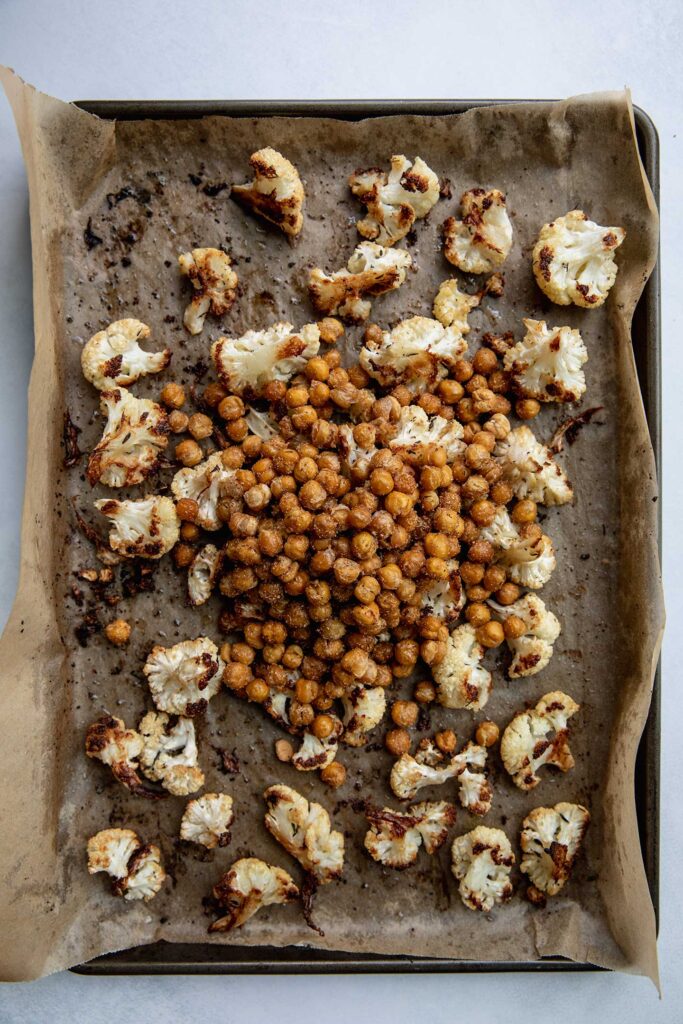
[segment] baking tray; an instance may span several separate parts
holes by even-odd
[[[525,962],[515,961],[481,962],[426,957],[344,953],[306,947],[279,947],[182,944],[161,942],[101,956],[71,970],[84,975],[177,974],[446,973],[580,971],[601,970],[590,964],[581,964],[556,956]],[[487,100],[181,101],[80,101],[75,105],[102,118],[122,120],[157,119],[189,119],[215,115],[238,117],[276,116],[329,117],[350,120],[389,115],[409,114],[440,115],[462,113],[473,107],[535,101],[513,100]],[[635,778],[635,791],[639,833],[645,869],[657,921],[659,917],[659,798],[661,665],[657,668],[650,710],[637,755]],[[660,264],[656,265],[634,313],[632,338],[637,371],[657,467],[661,499],[661,385]],[[641,157],[657,203],[659,205],[659,139],[654,123],[646,112],[635,106],[636,133]],[[661,500],[659,504],[659,543],[661,559]]]

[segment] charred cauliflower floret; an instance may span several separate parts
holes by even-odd
[[[404,383],[413,393],[419,393],[433,386],[446,376],[448,371],[467,350],[467,345],[459,331],[454,328],[444,328],[437,320],[416,316],[403,321],[391,330],[382,332],[382,340],[367,339],[359,354],[360,364],[370,376],[386,388]]]
[[[603,227],[589,220],[582,210],[574,210],[543,226],[533,251],[532,262],[534,275],[541,290],[555,303],[561,305],[573,304],[590,309],[602,305],[615,281],[618,269],[613,256],[614,251],[624,240],[626,232],[621,227]]]
[[[347,264],[347,268],[327,275],[318,267],[313,268],[309,275],[309,295],[316,312],[324,316],[335,315],[354,323],[366,321],[371,311],[371,298],[397,289],[404,283],[407,271],[412,265],[412,257],[404,250],[386,248],[374,242],[364,242],[357,246]]]
[[[137,398],[123,388],[102,391],[100,397],[101,411],[107,415],[107,423],[102,437],[90,456],[86,475],[91,485],[99,482],[110,487],[132,486],[140,483],[156,469],[161,452],[167,445],[169,428],[167,416],[159,405],[150,400]]]
[[[532,810],[523,821],[520,840],[522,855],[520,866],[521,871],[528,876],[535,889],[548,896],[556,896],[568,880],[580,850],[591,817],[587,809],[577,804],[562,802],[552,807],[539,807]]]
[[[492,271],[504,262],[512,246],[512,226],[507,213],[505,195],[497,189],[489,190],[475,188],[465,192],[461,198],[462,219],[448,218],[443,225],[444,239],[444,255],[450,263],[467,273],[480,274]]]
[[[458,562],[454,559],[450,559],[445,562],[450,573],[447,579],[432,579],[418,583],[418,589],[420,596],[420,607],[423,613],[437,616],[448,625],[453,624],[458,618],[466,600],[466,596],[461,581],[458,569]]]
[[[364,843],[365,848],[374,860],[390,868],[403,869],[415,863],[420,846],[424,845],[426,852],[432,856],[446,841],[448,831],[456,821],[456,811],[454,806],[446,802],[424,802],[409,806],[405,812],[395,811],[389,808],[369,808],[364,812],[370,826],[365,836]]]
[[[579,331],[566,326],[550,329],[544,321],[523,319],[527,331],[525,338],[505,352],[504,365],[518,394],[546,402],[577,402],[586,391],[585,376],[582,367],[588,359],[588,353]]]
[[[178,256],[180,271],[188,277],[195,293],[185,310],[183,321],[185,327],[191,335],[197,335],[202,331],[207,314],[221,316],[227,313],[234,303],[237,295],[238,277],[231,265],[231,258],[221,250],[213,248],[197,248]]]
[[[215,901],[228,912],[210,926],[209,932],[225,932],[241,926],[262,907],[274,904],[283,904],[299,898],[299,890],[290,875],[282,869],[268,864],[258,858],[244,858],[235,862],[227,873],[223,875],[212,891]]]
[[[419,156],[412,163],[400,154],[391,157],[391,169],[388,174],[379,168],[355,171],[349,178],[349,185],[353,194],[367,209],[366,217],[356,223],[358,231],[363,237],[390,246],[406,236],[416,219],[425,218],[439,198],[439,182],[436,175]]]
[[[129,829],[114,828],[100,831],[89,839],[87,844],[88,870],[91,874],[104,871],[113,879],[112,889],[115,895],[121,895],[128,901],[140,900],[149,901],[161,888],[167,876],[161,863],[161,853],[157,846],[150,844],[143,844],[136,833]]]
[[[320,341],[320,331],[315,323],[306,324],[299,332],[295,332],[291,323],[280,322],[262,331],[249,330],[239,338],[222,337],[213,343],[211,352],[218,377],[229,391],[241,395],[259,395],[267,383],[274,380],[287,381],[295,374],[302,371],[307,361],[318,353]]]
[[[344,726],[343,742],[347,745],[355,747],[363,746],[369,740],[369,734],[383,719],[386,709],[386,695],[383,687],[374,687],[360,685],[349,688],[341,697],[344,710],[343,722]]]
[[[457,778],[459,785],[459,797],[461,804],[473,814],[484,815],[491,809],[492,790],[484,771],[486,765],[487,753],[485,748],[469,741],[459,753],[447,759],[431,740],[423,740],[415,756],[405,753],[395,762],[390,775],[390,785],[395,795],[401,799],[413,799],[422,788],[442,784],[452,778]]]
[[[279,228],[288,236],[297,236],[303,227],[303,208],[305,196],[304,189],[296,167],[280,153],[271,147],[266,147],[252,154],[249,161],[254,173],[254,181],[243,185],[233,185],[230,195],[251,211]]]
[[[154,702],[158,710],[177,715],[193,716],[204,712],[209,700],[219,691],[224,665],[219,656],[217,646],[209,638],[201,637],[194,640],[181,641],[169,648],[155,645],[146,661],[143,671],[147,679]]]
[[[193,606],[199,606],[205,603],[211,595],[223,560],[222,552],[212,544],[207,544],[198,551],[188,570],[188,591],[190,602]]]
[[[452,872],[459,883],[459,891],[462,901],[469,909],[488,912],[496,905],[511,899],[513,888],[510,878],[511,869],[515,859],[510,842],[502,830],[479,825],[468,833],[455,839],[452,845]]]
[[[327,737],[323,739],[318,738],[311,732],[305,730],[299,750],[292,756],[291,765],[299,771],[311,771],[325,768],[334,761],[337,753],[339,740],[343,732],[343,725],[341,720],[332,715],[334,727],[332,733]]]
[[[105,329],[92,336],[83,348],[81,355],[82,370],[85,378],[101,391],[118,387],[126,387],[145,375],[162,371],[170,363],[171,355],[169,348],[157,353],[150,353],[143,350],[139,343],[150,336],[150,328],[139,320],[127,318],[112,323]]]
[[[198,765],[198,755],[194,725],[190,719],[181,717],[173,724],[166,713],[148,712],[139,723],[138,729],[143,741],[143,748],[140,758],[141,768],[145,775],[152,780],[158,782],[173,795],[181,796],[196,792],[204,783],[204,775]]]
[[[341,877],[344,863],[344,837],[341,832],[332,830],[328,812],[319,804],[308,800],[292,788],[284,785],[274,785],[265,790],[264,796],[268,809],[264,819],[267,830],[301,865],[315,880],[318,885],[326,884]]]
[[[529,498],[539,503],[551,506],[564,504],[572,501],[573,493],[571,485],[565,473],[555,461],[548,448],[537,440],[530,428],[523,425],[512,430],[497,443],[494,454],[503,470],[503,478],[512,486],[515,496],[519,498]]]
[[[568,721],[579,709],[579,705],[568,695],[559,691],[545,694],[532,709],[516,714],[503,732],[500,745],[500,753],[505,768],[520,789],[527,791],[535,787],[541,780],[537,772],[544,765],[554,765],[565,773],[575,765],[568,743]],[[554,732],[554,739],[547,738]]]
[[[482,666],[481,662],[484,656],[484,648],[476,641],[476,629],[471,624],[463,624],[455,629],[449,636],[445,657],[439,664],[432,666],[432,674],[437,686],[437,701],[445,707],[454,708],[466,708],[473,711],[481,710],[486,704],[490,696],[492,685],[491,673]]]
[[[509,577],[513,582],[533,590],[541,589],[549,580],[556,566],[556,561],[553,544],[549,536],[543,534],[537,540],[525,539],[504,551],[498,558],[498,562],[507,568]]]
[[[509,670],[509,678],[520,678],[536,674],[546,667],[552,656],[554,643],[560,635],[561,629],[559,621],[555,615],[547,609],[543,601],[534,594],[527,594],[511,605],[503,607],[490,602],[502,617],[513,615],[518,617],[525,624],[525,631],[521,636],[507,639],[507,643],[513,657]]]
[[[110,768],[114,777],[135,795],[153,799],[157,799],[163,795],[146,787],[138,774],[138,761],[145,743],[139,733],[134,730],[127,729],[123,720],[110,716],[102,716],[87,729],[85,744],[85,750],[88,757],[99,760]]]
[[[109,534],[109,544],[112,550],[126,558],[138,558],[158,559],[171,550],[178,540],[180,524],[174,503],[170,498],[162,496],[150,496],[142,499],[128,500],[102,499],[95,502],[95,508],[112,521],[113,526]]]
[[[235,470],[225,468],[221,452],[216,452],[194,467],[186,467],[176,473],[171,484],[171,490],[175,499],[188,498],[195,500],[199,507],[196,522],[202,528],[209,531],[217,530],[223,525],[217,515],[217,506],[221,499],[232,495],[230,490],[234,485]]]
[[[202,845],[208,849],[227,846],[231,840],[230,828],[234,820],[233,799],[228,794],[207,793],[189,801],[182,816],[180,828],[180,838]]]
[[[447,420],[440,416],[429,416],[419,405],[407,405],[401,409],[395,437],[389,442],[390,448],[399,450],[404,457],[418,459],[425,445],[439,446],[445,449],[449,465],[464,451],[466,446],[463,440],[463,426],[456,420]]]

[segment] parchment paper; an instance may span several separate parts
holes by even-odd
[[[305,943],[336,949],[490,960],[526,960],[554,954],[657,978],[655,924],[640,853],[634,805],[634,757],[648,707],[664,617],[656,543],[655,469],[630,344],[630,317],[657,255],[657,215],[637,154],[628,94],[587,95],[556,104],[489,107],[453,117],[403,116],[353,122],[287,118],[105,122],[31,89],[6,69],[1,76],[17,120],[29,176],[37,352],[29,391],[29,445],[19,593],[0,646],[3,815],[0,837],[0,973],[4,979],[31,979],[109,951],[157,940],[285,945]],[[306,294],[307,267],[317,264],[330,271],[344,265],[358,239],[354,225],[359,209],[348,193],[346,177],[357,166],[386,165],[392,152],[421,155],[454,189],[407,240],[418,270],[398,293],[374,301],[373,319],[385,327],[410,314],[429,315],[436,287],[452,271],[441,256],[439,230],[465,188],[479,185],[504,189],[515,231],[504,300],[487,300],[472,316],[471,351],[485,330],[521,330],[523,314],[580,327],[590,354],[583,407],[602,405],[604,410],[561,458],[576,488],[575,504],[543,514],[558,553],[558,568],[542,596],[563,622],[554,660],[541,674],[515,683],[505,679],[501,655],[494,671],[495,689],[484,715],[504,726],[516,710],[554,689],[567,690],[581,705],[571,739],[577,767],[565,776],[548,772],[530,795],[516,790],[494,756],[494,807],[484,823],[504,827],[516,848],[521,819],[533,806],[569,799],[587,804],[593,816],[584,853],[565,892],[540,912],[519,897],[486,916],[464,909],[449,869],[449,846],[401,874],[370,863],[361,846],[366,824],[349,803],[360,796],[396,806],[386,782],[392,759],[382,749],[342,751],[349,773],[346,786],[331,795],[316,777],[276,763],[272,749],[279,730],[253,707],[219,694],[198,730],[207,790],[225,789],[235,797],[237,815],[232,846],[210,853],[177,840],[184,801],[173,797],[154,805],[131,796],[82,751],[85,728],[106,710],[134,726],[151,701],[140,669],[151,646],[206,634],[217,638],[218,597],[200,610],[187,607],[184,578],[166,560],[153,575],[155,591],[126,597],[120,577],[112,590],[124,599],[111,609],[73,573],[97,565],[92,546],[77,529],[70,499],[94,522],[93,500],[101,495],[83,480],[84,461],[65,471],[60,440],[65,408],[81,430],[80,447],[87,452],[102,433],[97,394],[81,377],[79,359],[83,341],[111,320],[132,315],[150,324],[157,348],[168,343],[175,353],[167,379],[195,383],[214,337],[289,318],[296,326],[313,318]],[[324,803],[348,838],[344,881],[319,891],[315,914],[325,938],[306,927],[297,904],[264,910],[236,934],[209,939],[201,899],[237,856],[253,854],[301,872],[264,831],[261,791],[279,780]],[[626,227],[617,282],[604,308],[588,312],[551,306],[533,284],[529,255],[541,224],[578,206],[600,223]],[[305,230],[295,245],[240,209],[221,185],[246,180],[248,154],[265,144],[281,149],[299,167],[307,193]],[[110,895],[105,877],[86,874],[85,839],[98,828],[125,824],[161,846],[172,880],[151,904],[129,904]],[[202,335],[190,340],[181,326],[188,291],[177,270],[177,253],[196,245],[223,246],[231,253],[240,278],[241,298],[223,322],[209,320]],[[121,614],[135,625],[126,651],[112,649],[101,634],[75,636],[89,612],[103,623]],[[475,729],[470,712],[432,710],[430,729],[451,725],[463,743]],[[545,408],[533,428],[546,441],[567,410]],[[240,774],[222,774],[215,747],[237,752]],[[157,395],[161,384],[155,379],[134,385],[136,395]],[[169,468],[137,494],[168,487]],[[478,823],[460,809],[454,836]],[[455,799],[448,784],[425,795]]]

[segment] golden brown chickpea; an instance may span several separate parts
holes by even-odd
[[[248,425],[246,419],[241,418],[228,422],[225,427],[225,432],[228,438],[235,442],[240,442],[244,440],[248,433]]]
[[[487,720],[480,723],[477,728],[475,735],[476,743],[487,748],[493,746],[497,741],[499,737],[499,728],[493,721]]]
[[[411,742],[410,735],[405,728],[398,727],[387,732],[385,739],[385,745],[387,750],[394,756],[399,757],[403,754],[410,751]]]
[[[337,558],[333,566],[333,572],[338,583],[343,584],[350,584],[355,582],[360,574],[360,567],[356,562],[348,558]]]
[[[452,730],[448,729],[436,733],[434,738],[437,747],[443,754],[452,754],[455,752],[457,745],[457,738],[455,733]]]
[[[413,693],[414,700],[421,704],[432,703],[436,698],[436,690],[434,684],[427,680],[422,680],[416,684]]]
[[[296,699],[302,704],[312,704],[314,700],[318,697],[320,686],[315,680],[307,679],[304,677],[300,677],[295,684],[295,689]]]
[[[197,440],[202,440],[208,438],[213,432],[213,424],[209,416],[202,413],[194,413],[189,417],[188,428],[191,435]]]
[[[175,410],[169,413],[168,420],[169,426],[172,432],[177,434],[182,433],[188,430],[189,417],[185,413]]]
[[[503,624],[503,629],[506,640],[521,638],[527,631],[526,623],[518,616],[513,614],[504,619]]]
[[[255,656],[255,651],[247,643],[237,642],[231,645],[230,660],[243,664],[248,665],[253,663]]]
[[[363,603],[370,603],[376,599],[381,589],[381,585],[375,577],[367,576],[363,576],[358,582],[354,589],[354,594],[357,600]]]
[[[216,408],[227,393],[223,386],[216,382],[210,382],[204,390],[203,397],[205,404],[211,408]]]
[[[194,559],[195,555],[195,549],[186,543],[177,543],[173,550],[173,556],[175,564],[179,568],[185,568],[189,566]]]
[[[487,498],[489,491],[489,485],[486,479],[478,473],[467,478],[462,485],[461,490],[462,497],[465,501],[474,502],[474,501]]]
[[[192,467],[197,465],[203,460],[203,453],[201,447],[193,440],[186,440],[181,442],[176,446],[175,453],[176,460],[186,467]]]
[[[423,661],[430,666],[439,664],[444,658],[447,650],[446,643],[441,640],[425,640],[420,646],[420,655]]]
[[[474,603],[481,603],[486,601],[490,595],[490,593],[483,585],[475,585],[466,589],[466,596],[468,601]]]
[[[181,498],[176,502],[176,512],[180,521],[194,523],[199,513],[199,506],[197,501],[193,499]]]
[[[160,395],[161,402],[168,408],[175,409],[180,409],[186,400],[185,392],[182,386],[174,382],[169,382],[163,388]]]
[[[397,642],[394,649],[394,653],[396,662],[401,665],[411,667],[416,664],[419,654],[419,645],[417,641],[413,639],[404,639]]]
[[[543,534],[540,525],[536,523],[523,523],[519,528],[519,534],[522,539],[534,543],[540,540]]]
[[[238,469],[242,467],[244,463],[244,454],[241,449],[233,446],[222,451],[221,454],[221,462],[226,469]]]
[[[455,380],[460,383],[464,383],[470,379],[474,372],[471,362],[464,359],[458,359],[455,364],[454,371]]]
[[[504,640],[504,633],[502,625],[498,622],[492,620],[482,625],[477,629],[476,634],[477,641],[485,648],[493,648],[499,646]]]
[[[387,495],[393,490],[394,484],[393,478],[390,472],[385,469],[374,469],[371,474],[369,482],[372,493],[379,496]]]
[[[498,367],[498,360],[496,355],[490,348],[480,348],[475,354],[472,363],[473,368],[476,374],[480,374],[487,376],[495,371]]]
[[[485,571],[484,566],[480,564],[476,564],[471,562],[462,562],[459,570],[462,581],[467,586],[472,585],[476,585],[482,581]]]
[[[497,510],[495,505],[492,501],[485,499],[480,499],[472,503],[470,510],[470,515],[473,521],[479,526],[489,526],[494,520]]]
[[[222,677],[224,685],[230,689],[237,691],[245,689],[253,680],[252,672],[248,665],[243,664],[239,662],[230,662],[225,666]]]
[[[405,728],[414,726],[417,722],[419,710],[417,704],[411,701],[403,700],[397,700],[392,704],[391,711],[391,718],[395,725]]]
[[[199,528],[195,523],[187,522],[183,522],[180,529],[180,536],[183,541],[190,542],[196,542],[199,538],[201,532]]]
[[[327,317],[320,321],[317,325],[320,332],[320,340],[327,344],[334,344],[344,333],[344,328],[339,320],[331,317]]]
[[[237,396],[232,395],[222,398],[218,404],[217,410],[220,417],[228,422],[237,420],[243,417],[245,409],[242,399]]]
[[[247,683],[246,688],[246,692],[249,700],[259,703],[263,703],[269,696],[269,688],[263,679],[254,678]]]
[[[320,770],[320,777],[324,783],[334,789],[341,787],[345,783],[347,771],[344,765],[336,761],[334,761]]]
[[[491,612],[487,605],[479,602],[474,602],[466,606],[465,612],[465,616],[470,624],[476,628],[484,625],[490,621],[491,617]]]
[[[326,361],[321,357],[314,357],[307,362],[305,369],[305,373],[309,380],[323,382],[327,380],[330,374],[330,369]]]
[[[276,758],[281,762],[286,763],[291,762],[294,753],[294,749],[290,741],[284,739],[280,739],[276,741],[274,746]]]
[[[513,522],[520,525],[535,522],[537,514],[537,506],[535,502],[530,499],[522,499],[516,503],[510,515]]]
[[[488,563],[492,561],[495,555],[495,551],[492,544],[488,541],[478,539],[471,544],[468,551],[468,556],[469,560],[475,563]]]
[[[527,398],[518,400],[515,405],[515,412],[519,419],[528,420],[535,418],[539,413],[541,409],[540,403],[536,399]]]
[[[512,500],[513,494],[511,486],[506,481],[498,481],[491,486],[490,494],[491,500],[500,505],[506,505]]]
[[[130,623],[123,619],[119,618],[114,620],[106,625],[104,630],[107,640],[115,646],[123,646],[129,641],[132,630]]]
[[[314,717],[311,727],[311,731],[315,737],[321,740],[328,738],[334,732],[335,724],[334,719],[330,716],[326,714],[320,714]]]
[[[506,571],[502,566],[494,564],[488,567],[485,572],[483,578],[482,583],[485,589],[491,592],[499,590],[506,583]]]

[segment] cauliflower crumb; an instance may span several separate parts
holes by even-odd
[[[624,242],[626,233],[621,227],[603,227],[589,220],[582,210],[574,210],[543,226],[533,251],[532,262],[534,275],[541,290],[555,303],[561,305],[573,304],[590,309],[602,305],[615,281],[618,269],[613,256],[614,250]]]
[[[359,354],[360,364],[370,376],[386,388],[404,383],[413,393],[420,393],[432,387],[447,375],[448,371],[467,350],[467,345],[459,331],[454,328],[444,328],[437,320],[416,316],[403,321],[390,331],[383,331],[381,342],[367,339]]]
[[[91,486],[98,482],[111,487],[131,486],[140,483],[157,468],[160,452],[168,445],[169,421],[161,406],[148,399],[138,399],[122,387],[100,393],[101,410],[108,417],[103,436],[91,454],[88,463],[87,476]]]
[[[454,708],[466,708],[472,711],[480,710],[487,704],[492,688],[492,676],[481,664],[485,652],[483,647],[476,641],[476,629],[471,624],[463,624],[455,629],[449,637],[445,656],[441,662],[432,666],[432,674],[437,686],[437,701],[445,707]]]
[[[181,796],[196,792],[204,783],[204,775],[198,765],[198,755],[194,725],[190,719],[181,717],[173,724],[166,713],[147,712],[139,724],[138,729],[144,743],[140,758],[141,769],[147,777],[158,782],[173,795]]]
[[[517,498],[529,498],[539,503],[551,506],[560,505],[572,501],[573,493],[571,485],[565,473],[555,461],[548,448],[537,440],[530,428],[523,425],[510,431],[496,446],[494,453],[503,470],[503,477],[512,487]]]
[[[265,790],[264,796],[268,809],[264,819],[267,830],[301,865],[315,880],[318,885],[326,884],[341,877],[344,863],[344,836],[340,831],[332,831],[328,812],[318,803],[309,801],[295,790],[285,785],[273,785]]]
[[[468,833],[455,839],[452,845],[452,872],[459,883],[459,891],[463,904],[470,909],[488,912],[496,905],[511,899],[513,888],[510,878],[511,869],[515,859],[510,842],[502,830],[479,825]]]
[[[369,808],[364,812],[370,826],[365,836],[364,843],[365,848],[374,860],[390,868],[403,869],[415,863],[420,846],[423,845],[429,856],[437,851],[446,840],[449,828],[455,823],[456,811],[454,806],[446,802],[424,802],[409,806],[405,812],[384,808]]]
[[[506,196],[500,191],[475,188],[464,192],[461,198],[462,221],[450,216],[444,223],[444,255],[448,261],[466,273],[480,274],[490,272],[503,263],[509,254],[512,244],[512,226],[506,210]]]
[[[417,157],[412,164],[404,155],[394,155],[391,159],[391,169],[388,174],[379,168],[355,171],[349,178],[349,185],[352,192],[367,209],[366,217],[356,223],[358,231],[363,237],[390,246],[405,236],[416,220],[426,217],[439,198],[439,182],[436,175],[421,158]]]
[[[110,768],[114,777],[135,795],[152,799],[157,799],[164,795],[146,787],[138,774],[138,761],[144,745],[143,739],[136,730],[127,729],[123,720],[112,716],[102,716],[88,728],[85,741],[85,752],[88,757],[99,760]]]
[[[180,524],[173,500],[164,496],[150,496],[142,499],[130,500],[101,499],[95,502],[95,508],[112,521],[113,526],[109,534],[109,545],[111,549],[126,558],[140,558],[158,559],[171,550],[178,540]]]
[[[230,828],[234,820],[233,799],[227,794],[208,793],[189,801],[182,816],[180,828],[180,838],[202,845],[208,849],[227,846],[231,840]]]
[[[258,858],[244,858],[235,862],[214,887],[212,891],[213,897],[228,913],[208,927],[210,933],[230,930],[241,926],[262,907],[274,904],[284,904],[299,897],[299,890],[290,875],[282,869],[268,864]]]
[[[402,408],[397,425],[397,433],[388,445],[393,449],[398,449],[404,457],[419,461],[425,445],[435,445],[445,449],[449,465],[457,456],[463,453],[466,447],[463,439],[463,427],[456,419],[448,420],[438,415],[430,417],[419,405],[407,405]]]
[[[157,353],[145,352],[138,343],[150,336],[150,328],[139,320],[127,318],[112,323],[105,329],[96,333],[85,344],[81,353],[81,363],[84,377],[99,390],[107,390],[117,386],[126,387],[145,375],[162,371],[171,361],[171,351],[167,349]]]
[[[579,331],[566,326],[550,329],[544,321],[524,319],[523,323],[527,329],[524,339],[509,349],[504,355],[504,369],[509,373],[515,389],[520,395],[547,402],[577,402],[586,391],[585,377],[582,367],[588,359],[588,353]]]
[[[407,251],[384,247],[374,242],[363,242],[357,246],[347,264],[347,268],[327,275],[318,267],[313,268],[309,275],[309,292],[312,303],[317,312],[324,316],[336,315],[355,323],[367,320],[371,309],[370,298],[398,289],[404,283],[407,271],[412,265],[412,258]]]
[[[288,236],[297,236],[303,227],[303,208],[305,196],[303,185],[296,167],[280,153],[271,147],[266,147],[252,154],[249,161],[254,173],[254,181],[241,185],[233,185],[231,195],[251,211],[279,228]]]
[[[590,820],[590,814],[586,808],[577,804],[562,802],[552,807],[537,807],[526,816],[522,824],[520,843],[523,855],[520,864],[521,871],[528,876],[533,886],[542,893],[551,896],[557,895],[568,880],[581,848]]]
[[[143,671],[147,679],[155,705],[159,710],[172,714],[192,716],[204,712],[209,701],[220,689],[224,665],[218,654],[217,646],[205,636],[194,640],[182,641],[169,648],[155,645],[146,661]]]
[[[231,259],[224,251],[214,248],[197,248],[178,256],[180,271],[190,279],[194,290],[193,296],[185,311],[183,321],[185,327],[191,335],[197,335],[202,331],[206,317],[209,312],[215,316],[221,316],[228,312],[234,303],[237,295],[238,277],[231,265]]]
[[[537,773],[539,768],[546,764],[553,765],[565,773],[575,765],[568,743],[568,719],[579,710],[579,705],[565,693],[556,691],[544,695],[532,709],[516,714],[503,732],[500,747],[501,758],[507,771],[520,789],[527,791],[535,787],[541,780]],[[551,740],[547,738],[553,731],[556,736]]]
[[[239,338],[222,337],[213,343],[211,353],[219,379],[231,392],[241,395],[259,395],[267,383],[273,380],[287,381],[295,374],[303,370],[307,361],[319,352],[320,332],[316,323],[305,324],[299,332],[295,332],[291,323],[279,322],[264,330],[260,331],[249,330]]]
[[[171,484],[171,490],[176,500],[187,498],[195,500],[199,507],[196,521],[199,526],[208,531],[216,531],[223,525],[217,515],[217,506],[221,499],[228,496],[234,481],[235,471],[224,466],[221,452],[216,452],[196,466],[183,468],[176,473]]]
[[[193,606],[199,606],[207,602],[214,587],[217,576],[223,562],[223,553],[214,544],[207,544],[198,551],[188,570],[188,590],[190,602]]]
[[[91,875],[104,870],[113,879],[112,890],[115,895],[121,895],[127,900],[140,900],[149,901],[161,888],[166,877],[161,861],[161,854],[159,848],[150,844],[143,844],[137,834],[131,829],[112,828],[100,831],[90,838],[87,843],[88,871]]]
[[[359,685],[346,691],[341,698],[344,709],[343,723],[345,728],[342,741],[347,745],[357,747],[365,745],[373,728],[381,722],[386,710],[386,695],[383,687],[371,687]]]
[[[399,799],[413,799],[422,788],[434,785],[440,785],[452,778],[457,778],[459,785],[459,798],[462,805],[472,813],[483,816],[490,810],[492,799],[492,789],[484,772],[487,756],[486,748],[469,741],[459,753],[447,760],[432,740],[423,740],[415,756],[405,753],[394,763],[390,776],[390,787]],[[477,772],[470,769],[482,769]]]
[[[509,669],[509,678],[520,678],[536,674],[546,667],[552,657],[554,644],[561,632],[560,624],[556,616],[547,609],[543,601],[534,594],[528,594],[512,604],[504,607],[488,601],[502,616],[515,615],[524,622],[526,630],[521,636],[507,639],[508,646],[513,655],[513,659]]]

